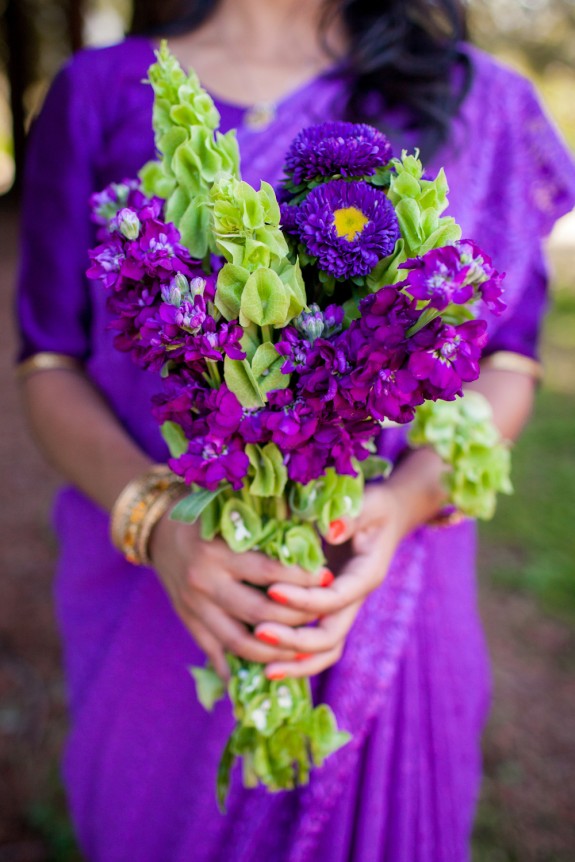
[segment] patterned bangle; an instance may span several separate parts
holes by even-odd
[[[184,492],[186,486],[182,479],[176,476],[167,465],[154,465],[142,475],[128,483],[117,499],[112,509],[110,521],[110,534],[113,545],[131,562],[138,565],[149,565],[147,547],[153,528],[175,499]]]
[[[540,382],[543,378],[543,368],[541,363],[536,360],[522,354],[510,351],[498,351],[489,355],[482,359],[480,364],[482,369],[491,369],[515,372],[524,374]]]
[[[150,540],[154,529],[160,520],[176,502],[188,493],[187,488],[183,482],[179,481],[174,483],[156,497],[150,505],[142,522],[136,539],[135,554],[141,565],[151,566],[152,562],[149,551],[150,547]]]
[[[41,352],[31,356],[19,364],[15,369],[16,375],[19,380],[24,380],[36,373],[41,371],[52,370],[62,370],[83,371],[83,364],[77,359],[68,355],[50,352]]]

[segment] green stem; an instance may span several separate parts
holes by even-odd
[[[211,360],[206,360],[207,372],[203,375],[212,388],[217,389],[220,387],[222,382],[220,373],[218,368],[217,361]]]
[[[262,335],[262,339],[263,343],[273,343],[273,331],[271,325],[263,325],[261,328]]]
[[[422,329],[433,320],[440,316],[440,311],[434,308],[426,307],[418,320],[407,332],[407,337],[411,337]]]

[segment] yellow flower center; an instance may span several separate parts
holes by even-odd
[[[369,221],[361,210],[355,207],[346,207],[334,210],[334,221],[336,232],[339,237],[344,237],[350,241],[355,239],[362,231]]]

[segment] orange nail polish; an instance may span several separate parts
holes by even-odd
[[[268,597],[272,599],[272,600],[281,604],[287,604],[288,600],[282,593],[278,591],[273,589],[269,589],[267,593]]]
[[[320,583],[322,587],[327,587],[331,585],[335,579],[333,573],[327,568],[322,571],[322,577]]]
[[[312,657],[312,654],[308,654],[302,653],[296,655],[295,657],[297,661],[302,661],[308,659]]]
[[[273,681],[274,680],[280,680],[285,678],[286,674],[283,672],[276,672],[272,673],[268,673],[267,676],[268,679]]]
[[[264,631],[260,631],[255,633],[256,638],[265,643],[271,645],[275,646],[275,645],[279,644],[279,639],[274,635]]]
[[[345,534],[346,530],[346,523],[340,519],[336,519],[330,523],[329,531],[329,535],[332,540],[337,540]]]

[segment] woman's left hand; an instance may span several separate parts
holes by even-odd
[[[263,641],[297,652],[298,661],[272,663],[265,668],[268,678],[299,677],[317,674],[338,661],[343,651],[346,637],[365,598],[382,583],[397,547],[406,530],[396,495],[388,486],[380,485],[366,488],[362,511],[357,519],[339,526],[332,538],[337,545],[351,537],[353,556],[329,586],[307,588],[279,582],[268,589],[269,597],[287,606],[322,618],[317,626],[294,628],[276,623],[262,623],[256,627],[255,635]]]

